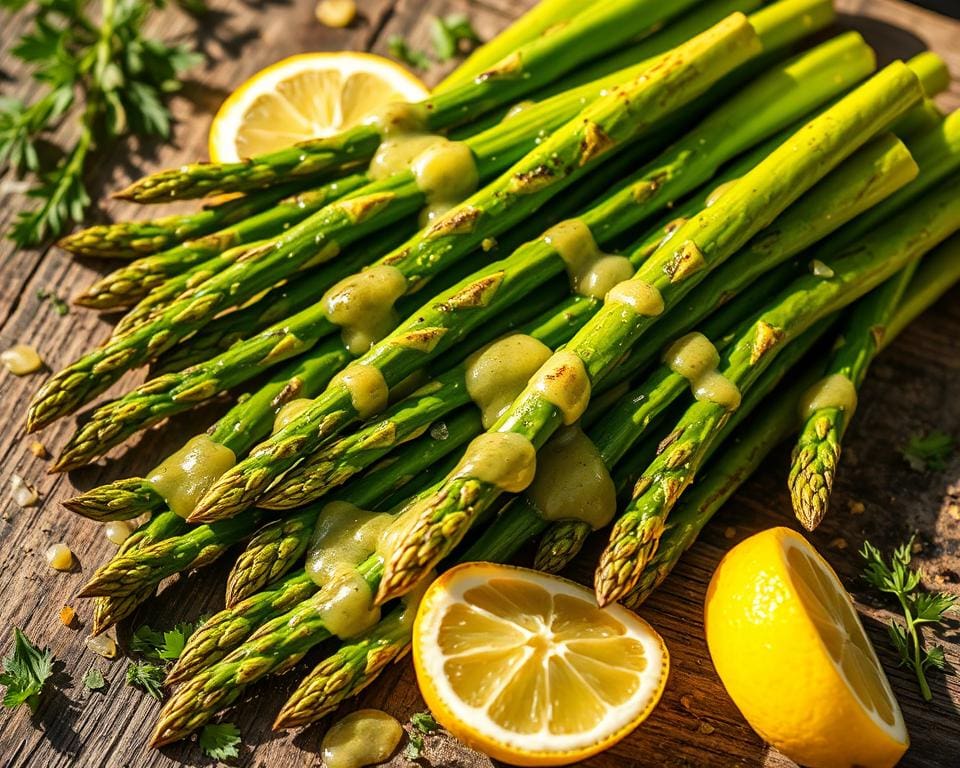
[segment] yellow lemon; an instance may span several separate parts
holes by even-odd
[[[899,706],[847,593],[830,565],[796,532],[780,527],[756,534],[733,548],[719,564],[708,588],[705,607],[706,638],[715,667],[733,701],[760,736],[802,765],[823,768],[894,766],[907,748],[909,739]]]
[[[260,71],[235,90],[222,105],[214,118],[209,135],[209,153],[213,162],[230,162],[284,148],[301,141],[333,135],[362,122],[388,103],[421,101],[429,94],[421,81],[393,61],[371,54],[347,51],[311,53],[290,57]]]
[[[418,682],[426,702],[439,722],[462,741],[496,759],[522,766],[564,765],[580,761],[613,745],[642,723],[660,698],[668,673],[668,654],[661,637],[644,621],[623,607],[597,608],[593,592],[564,579],[521,568],[485,563],[465,563],[446,572],[431,585],[421,602],[414,628],[413,653]]]

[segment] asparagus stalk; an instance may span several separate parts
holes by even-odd
[[[810,122],[720,196],[715,203],[687,222],[645,262],[635,279],[656,287],[668,309],[690,291],[709,271],[727,259],[830,170],[922,97],[916,76],[902,63],[894,63]],[[379,603],[403,593],[457,544],[467,530],[474,515],[499,496],[500,488],[475,478],[456,475],[445,480],[427,502],[388,562],[377,598]],[[565,350],[580,357],[591,383],[599,382],[621,356],[657,318],[641,316],[624,304],[610,302],[576,335]],[[524,392],[492,430],[521,434],[539,448],[560,424],[560,411],[533,387]]]
[[[322,505],[314,505],[302,510],[303,527],[296,531],[291,528],[288,549],[300,549],[295,556],[281,558],[280,547],[267,542],[250,556],[262,559],[262,568],[248,568],[231,575],[231,584],[228,590],[228,607],[207,621],[189,640],[167,679],[168,684],[189,679],[201,670],[211,666],[244,643],[260,626],[290,611],[317,591],[317,587],[303,570],[260,592],[264,585],[256,582],[265,569],[282,575],[299,560],[305,550]],[[396,461],[373,469],[342,494],[342,498],[367,509],[390,509],[398,503],[393,493],[397,488],[403,489],[402,503],[411,491],[430,483],[436,472],[446,471],[448,455],[472,436],[480,416],[468,410],[448,421],[448,435],[442,440],[424,436]]]
[[[812,368],[784,393],[764,407],[762,413],[740,429],[738,439],[726,441],[731,447],[707,465],[706,470],[672,512],[658,549],[642,574],[637,586],[623,601],[628,607],[635,608],[664,580],[715,513],[760,464],[766,454],[796,428],[798,403],[803,392],[813,383],[818,370]],[[954,235],[923,258],[899,305],[879,338],[881,351],[891,344],[902,330],[960,280],[960,237]]]
[[[777,69],[723,108],[703,122],[716,130],[737,127],[737,138],[721,142],[706,143],[706,133],[698,128],[667,152],[668,160],[644,169],[580,218],[602,245],[650,211],[667,204],[673,194],[711,174],[722,160],[807,111],[816,102],[805,87],[795,96],[783,83],[795,77],[803,85],[820,81],[811,77],[830,62],[836,63],[836,56],[852,65],[845,70],[853,77],[859,60],[866,69],[872,66],[872,56],[856,35],[829,42],[806,56]],[[437,297],[417,311],[390,336],[374,346],[359,362],[377,368],[390,386],[460,342],[469,331],[487,318],[529,294],[531,286],[562,270],[563,263],[549,238],[542,238],[526,244],[510,257]],[[194,519],[198,521],[235,513],[256,500],[263,489],[293,465],[299,457],[310,453],[332,434],[319,428],[337,415],[351,412],[348,393],[340,386],[325,393],[296,422],[257,449],[199,503]],[[468,311],[456,311],[463,296],[490,292],[482,288],[493,279],[498,287],[482,310],[471,305]],[[415,349],[401,342],[411,334],[423,333],[428,328],[438,341],[428,349]],[[782,113],[772,114],[765,109],[775,87],[787,93]],[[819,90],[821,100],[830,95]]]
[[[663,58],[655,73],[641,75],[596,102],[528,154],[503,175],[431,225],[408,244],[381,260],[401,271],[411,287],[460,259],[484,240],[510,228],[590,170],[606,153],[649,130],[650,124],[694,98],[718,78],[756,51],[757,41],[745,18],[736,16]],[[156,357],[228,307],[240,304],[312,260],[327,258],[361,238],[411,214],[426,201],[411,172],[404,172],[356,191],[304,220],[270,245],[256,249],[166,307],[161,314],[113,340],[50,378],[37,394],[28,412],[28,429],[35,430],[81,405],[113,383],[123,372]],[[518,134],[534,136],[543,128],[543,113],[533,110],[467,141],[476,156],[479,176],[484,179],[513,158],[515,150],[507,139]],[[341,259],[327,265],[333,269],[345,260]],[[324,317],[329,333],[334,328]]]
[[[166,684],[171,685],[189,680],[211,667],[245,642],[258,628],[277,616],[283,616],[317,592],[317,587],[303,569],[279,583],[250,596],[233,606],[216,614],[202,624],[192,635],[166,678]]]
[[[509,55],[516,49],[536,39],[552,27],[567,22],[582,11],[584,6],[581,0],[541,0],[491,40],[473,50],[465,60],[432,90],[433,94],[443,93],[469,83]]]
[[[387,663],[400,657],[409,647],[412,626],[405,619],[402,607],[397,607],[364,637],[344,643],[336,652],[319,663],[301,682],[282,708],[274,723],[274,729],[301,727],[321,718],[346,699],[355,695],[375,680]],[[458,558],[460,562],[475,560],[507,562],[546,525],[536,508],[524,498],[510,503],[495,522],[491,524],[477,542]],[[777,378],[805,352],[827,326],[823,324],[808,332],[794,344],[778,363]],[[620,491],[628,485],[629,471],[620,471],[619,464],[614,472],[616,485]],[[744,402],[741,411],[749,410],[762,395],[758,391]],[[638,453],[642,455],[655,455],[656,443],[648,441]]]
[[[707,249],[712,263],[722,260],[766,224],[801,193],[875,132],[919,99],[919,86],[910,71],[895,65],[813,122],[718,200],[716,204],[680,230],[687,239],[696,232],[714,246]],[[233,702],[249,682],[290,665],[328,634],[310,600],[285,615],[265,624],[250,641],[198,675],[178,690],[165,708],[153,736],[156,745],[174,740],[204,723],[216,710]],[[636,329],[623,330],[624,325],[644,325],[627,311],[608,305],[575,337],[568,348],[580,349],[586,330],[594,353],[587,366],[594,381],[637,333]],[[669,262],[669,248],[662,249],[668,254],[650,260],[640,273],[658,282],[667,300],[685,291],[661,278],[663,266]],[[384,565],[377,555],[358,567],[358,573],[376,590],[384,574]],[[470,501],[488,508],[493,499],[470,492]],[[554,428],[558,419],[551,406],[539,405]],[[610,348],[596,343],[598,330],[615,343]],[[523,421],[530,423],[537,412],[526,407]],[[435,505],[435,496],[426,496],[419,504]],[[455,529],[446,552],[460,539]],[[801,153],[794,141],[814,149]],[[397,554],[409,556],[410,547],[402,547]],[[512,423],[510,412],[498,426]],[[472,511],[460,509],[459,514],[469,518]],[[772,166],[778,170],[776,177],[768,172]],[[518,402],[532,397],[529,390]],[[453,529],[457,518],[447,518]],[[290,633],[289,626],[297,626],[297,633]],[[401,591],[391,587],[386,593]],[[449,480],[440,486],[445,491]],[[733,207],[740,215],[731,215]]]
[[[311,354],[293,361],[279,371],[253,395],[237,402],[210,430],[211,440],[230,449],[236,455],[241,455],[271,430],[277,410],[290,399],[314,395],[327,384],[331,363],[341,363],[348,357],[342,349],[326,353]],[[98,521],[129,519],[148,511],[155,511],[165,506],[165,502],[145,478],[129,478],[95,488],[63,503],[72,511]]]
[[[784,345],[813,322],[859,298],[960,228],[960,203],[951,191],[938,190],[922,201],[910,205],[898,215],[845,250],[834,251],[830,239],[817,250],[821,261],[828,260],[834,277],[804,276],[793,283],[750,322],[723,358],[723,374],[742,391],[747,391]],[[729,417],[729,412],[720,405],[704,401],[693,404],[671,433],[672,443],[647,469],[636,487],[633,500],[614,526],[607,549],[603,552],[596,578],[597,599],[603,606],[630,593],[655,549],[671,508],[692,480],[718,430]]]
[[[170,278],[187,273],[195,279],[198,272],[195,268],[202,264],[203,273],[214,273],[230,264],[232,260],[224,254],[239,246],[246,245],[274,236],[366,183],[366,178],[360,174],[354,174],[314,189],[283,197],[265,192],[254,196],[270,195],[270,207],[197,239],[188,239],[161,252],[138,259],[105,276],[74,298],[74,303],[87,307],[104,310],[131,306]],[[232,253],[240,256],[244,251],[240,250]]]
[[[60,247],[79,256],[121,259],[133,259],[168,250],[185,241],[199,238],[260,213],[271,207],[283,198],[297,191],[292,185],[256,193],[215,205],[205,205],[200,211],[190,214],[174,215],[150,220],[126,221],[92,226],[67,235],[57,243]]]
[[[840,443],[854,413],[839,407],[823,407],[811,411],[803,423],[793,452],[788,482],[794,513],[806,529],[812,531],[818,526],[827,511],[840,453]],[[842,375],[859,391],[871,362],[879,351],[879,342],[919,263],[913,261],[863,299],[853,308],[840,336],[840,344],[831,357],[824,375]]]
[[[187,527],[183,519],[171,512],[167,511],[156,514],[147,522],[142,525],[128,537],[118,549],[117,555],[122,556],[135,551],[141,547],[147,547],[156,542],[182,533]],[[147,600],[154,593],[154,585],[150,585],[139,593],[121,597],[99,597],[94,600],[92,635],[96,636],[132,613],[138,605]]]
[[[621,45],[658,22],[676,15],[692,4],[695,0],[681,0],[668,4],[655,0],[610,0],[591,6],[565,24],[519,47],[471,80],[451,89],[440,92],[411,108],[422,121],[426,131],[436,131],[466,122],[500,105],[512,103],[584,63]],[[144,202],[198,197],[221,192],[256,189],[292,179],[314,178],[338,169],[364,162],[372,156],[382,138],[382,129],[375,121],[356,126],[333,137],[302,142],[291,147],[236,163],[216,164],[198,163],[154,174],[138,181],[119,193],[119,197]]]
[[[297,280],[274,289],[248,307],[239,309],[213,321],[202,331],[190,338],[190,344],[175,348],[161,357],[150,370],[156,373],[169,373],[205,361],[242,339],[251,336],[284,317],[307,308],[322,293],[316,286],[322,283],[318,280]],[[596,172],[587,176],[559,202],[526,224],[518,227],[499,239],[493,250],[502,253],[512,251],[511,243],[520,244],[537,235],[547,222],[555,222],[593,202],[635,166],[638,157],[644,156],[649,149],[644,145],[630,147],[601,165]],[[391,250],[408,237],[399,229],[400,239],[393,243],[394,232],[377,234],[376,241],[381,246],[387,241],[386,250]],[[448,282],[452,270],[442,274],[442,282]],[[315,284],[312,290],[308,287],[308,283]]]

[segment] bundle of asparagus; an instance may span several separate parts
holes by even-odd
[[[166,682],[178,685],[159,715],[153,745],[180,740],[235,701],[248,684],[289,668],[331,635],[343,643],[308,674],[276,718],[277,729],[311,723],[366,686],[408,647],[419,588],[436,567],[463,560],[510,560],[525,543],[538,541],[537,567],[557,571],[577,556],[590,533],[614,523],[596,575],[597,601],[638,605],[660,584],[709,519],[778,441],[800,434],[790,484],[800,520],[812,529],[825,514],[843,435],[870,360],[960,276],[960,203],[953,191],[960,176],[960,112],[943,118],[928,99],[946,85],[944,64],[930,53],[877,70],[873,51],[853,32],[797,48],[834,18],[830,0],[710,0],[704,3],[627,0],[587,4],[547,0],[500,38],[479,49],[421,105],[397,105],[346,133],[237,163],[190,165],[138,181],[120,194],[143,203],[229,192],[243,195],[193,214],[94,227],[67,237],[63,246],[80,254],[133,258],[77,298],[84,307],[130,309],[110,340],[47,380],[29,408],[28,427],[36,430],[88,403],[132,368],[152,365],[147,382],[98,407],[56,458],[55,471],[82,466],[137,432],[227,391],[236,404],[148,475],[90,489],[65,505],[96,522],[149,517],[88,583],[82,596],[94,598],[94,635],[128,616],[169,575],[202,567],[245,540],[226,584],[226,606],[192,636]],[[572,493],[566,477],[587,465],[591,480]],[[265,371],[270,376],[245,396],[238,390]],[[505,109],[527,96],[536,101],[504,116]]]

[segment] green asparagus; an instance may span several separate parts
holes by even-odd
[[[938,190],[920,203],[911,204],[899,214],[845,250],[836,252],[829,239],[816,250],[820,261],[829,264],[833,276],[814,274],[798,279],[751,321],[723,357],[723,375],[743,392],[747,390],[788,341],[819,318],[854,301],[960,228],[960,201],[949,191]],[[636,487],[633,500],[614,526],[608,546],[602,556],[595,583],[599,603],[603,606],[626,595],[635,585],[645,565],[655,551],[669,511],[695,475],[712,440],[729,416],[729,410],[715,403],[704,401],[693,404],[671,433],[672,440],[668,448],[649,466]]]
[[[668,308],[761,229],[768,225],[806,190],[869,139],[923,97],[916,77],[904,64],[895,62],[810,122],[721,195],[715,203],[684,224],[641,266],[634,283],[654,286]],[[422,512],[388,563],[377,597],[379,603],[403,593],[459,542],[469,526],[473,516],[500,495],[500,488],[471,477],[452,476],[439,486],[435,496],[423,505]],[[621,302],[608,302],[565,348],[581,359],[591,383],[598,382],[614,366],[621,355],[657,318],[638,314]],[[517,400],[492,431],[516,432],[539,448],[560,424],[560,411],[540,394],[533,384]]]
[[[647,131],[652,123],[698,95],[713,82],[755,52],[759,43],[743,16],[734,17],[662,58],[659,65],[600,99],[525,156],[498,179],[436,221],[404,247],[380,261],[403,272],[410,289],[442,267],[463,257],[483,240],[508,229],[587,172],[609,151]],[[362,188],[312,215],[277,239],[274,244],[255,250],[170,304],[157,317],[138,326],[55,375],[40,389],[28,411],[28,429],[34,430],[67,413],[105,389],[125,371],[155,357],[226,309],[249,299],[312,260],[328,259],[362,237],[414,213],[426,199],[410,171]],[[477,161],[479,178],[486,178],[515,155],[508,137],[544,127],[531,123],[531,114],[522,115],[468,141]],[[329,263],[332,268],[344,260]]]
[[[732,448],[707,465],[704,476],[696,482],[670,515],[669,521],[658,548],[642,574],[637,586],[623,601],[628,607],[635,608],[664,580],[710,519],[736,489],[757,467],[769,450],[784,439],[796,428],[798,403],[802,394],[814,381],[818,373],[814,368],[763,409],[763,413],[743,427],[739,439],[728,441]],[[960,236],[954,235],[924,257],[907,289],[900,305],[887,324],[884,332],[879,338],[881,351],[891,343],[904,328],[960,280]]]
[[[469,81],[410,107],[428,131],[435,131],[468,121],[500,105],[511,103],[582,64],[620,46],[658,22],[676,15],[692,4],[695,0],[681,0],[668,4],[655,0],[610,0],[590,7],[553,31],[521,46]],[[131,185],[116,196],[141,202],[199,197],[216,193],[254,189],[298,178],[315,178],[329,172],[370,160],[381,141],[383,130],[375,121],[362,124],[329,138],[301,142],[289,148],[235,163],[220,164],[198,163],[154,174]]]
[[[90,257],[124,259],[134,259],[167,250],[185,241],[199,238],[260,213],[276,204],[279,200],[298,191],[295,187],[288,185],[257,193],[215,205],[207,205],[195,213],[169,216],[152,220],[126,221],[92,226],[67,235],[57,243],[60,247],[77,255]]]
[[[830,42],[774,71],[704,121],[715,130],[726,130],[727,141],[705,145],[705,133],[697,129],[667,151],[667,161],[653,163],[656,168],[645,168],[580,218],[601,245],[622,232],[626,227],[668,203],[670,196],[710,175],[723,159],[798,117],[831,94],[821,90],[816,97],[802,87],[803,96],[787,88],[784,81],[796,79],[805,85],[816,82],[823,66],[840,58],[850,64],[845,71],[856,78],[858,60],[865,69],[872,67],[872,56],[855,34]],[[492,315],[528,294],[531,286],[563,270],[564,264],[549,236],[526,244],[515,253],[430,301],[357,362],[378,369],[390,386],[460,342],[468,332]],[[342,386],[329,390],[294,423],[257,449],[201,501],[193,519],[199,521],[236,513],[254,501],[265,487],[293,465],[299,456],[309,453],[343,424],[333,422],[351,411],[349,394]],[[781,113],[774,114],[763,111],[776,88],[788,97]],[[429,331],[436,340],[428,349],[414,348],[404,340]],[[490,293],[481,312],[471,303],[458,312],[464,297]],[[839,88],[848,81],[829,79]],[[317,429],[323,423],[329,431]],[[736,137],[729,135],[734,125]]]

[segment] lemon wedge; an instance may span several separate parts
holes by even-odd
[[[719,564],[708,588],[705,607],[706,636],[712,660],[726,689],[749,723],[765,740],[802,765],[821,768],[863,766],[870,768],[895,765],[910,743],[899,706],[849,596],[831,567],[800,534],[781,526],[756,534],[733,548]]]
[[[663,690],[669,667],[667,650],[660,636],[642,619],[621,606],[599,609],[592,592],[568,580],[525,569],[486,563],[466,563],[447,571],[430,586],[421,602],[414,628],[413,653],[418,682],[426,703],[438,721],[462,741],[496,759],[522,766],[564,765],[579,761],[610,747],[637,727],[654,708]]]
[[[305,140],[330,136],[362,122],[390,102],[417,102],[427,97],[428,90],[421,81],[393,61],[371,54],[356,52],[317,52],[290,57],[256,73],[229,96],[215,115],[209,134],[209,151],[213,162],[230,162],[280,149]]]

